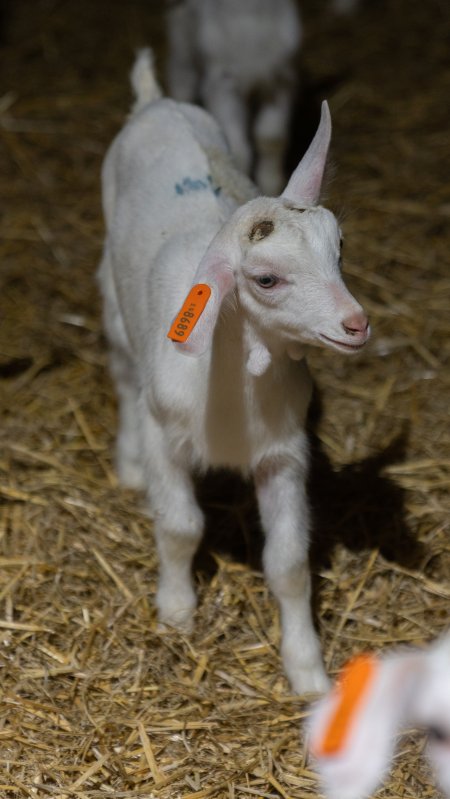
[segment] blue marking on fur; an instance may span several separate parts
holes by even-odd
[[[180,182],[175,184],[175,192],[179,195],[183,195],[198,191],[209,190],[213,192],[217,196],[220,192],[222,188],[214,186],[211,175],[207,175],[206,179],[194,179],[190,177],[186,177]]]

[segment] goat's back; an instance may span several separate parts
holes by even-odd
[[[165,336],[192,282],[196,269],[215,234],[239,203],[254,195],[254,187],[233,165],[219,128],[211,116],[200,108],[160,98],[130,118],[113,143],[106,157],[103,170],[103,192],[107,234],[100,276],[105,296],[109,294],[114,309],[109,314],[110,324],[125,330],[130,354],[139,368],[152,371],[152,387],[165,385],[167,376],[177,369],[181,382],[189,384],[191,372],[207,372],[205,358],[201,365],[180,355]]]
[[[210,115],[202,109],[163,98],[150,104],[131,118],[113,142],[106,156],[103,169],[104,208],[108,233],[113,238],[137,229],[141,236],[144,232],[142,226],[150,225],[152,237],[159,228],[171,233],[183,224],[195,224],[200,205],[203,210],[218,206],[210,173],[207,150],[227,153],[226,145],[217,125]]]

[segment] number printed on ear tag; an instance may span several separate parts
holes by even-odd
[[[319,757],[324,757],[336,755],[344,748],[353,720],[370,688],[378,668],[378,662],[375,656],[369,655],[361,655],[352,659],[346,664],[334,689],[334,693],[337,698],[337,703],[324,731],[321,740],[314,742],[312,748],[313,754]]]
[[[190,291],[183,304],[182,308],[175,318],[169,331],[167,337],[176,342],[183,342],[187,340],[200,317],[211,295],[211,288],[206,284],[196,284]]]

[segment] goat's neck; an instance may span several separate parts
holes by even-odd
[[[263,375],[269,368],[274,361],[278,362],[286,360],[288,356],[294,360],[300,360],[304,357],[303,348],[297,344],[287,345],[277,341],[275,337],[271,337],[249,319],[240,305],[238,296],[235,291],[227,300],[218,321],[215,336],[215,357],[226,360],[232,365],[235,372],[244,372],[255,377]]]

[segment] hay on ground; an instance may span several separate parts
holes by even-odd
[[[110,380],[94,275],[102,244],[99,180],[100,160],[129,107],[127,76],[135,47],[151,41],[163,57],[162,10],[159,4],[39,0],[6,6],[0,55],[3,79],[0,101],[1,217],[0,440],[0,793],[6,797],[180,797],[184,799],[315,796],[319,788],[298,734],[309,707],[304,698],[290,696],[278,656],[279,620],[260,572],[250,497],[226,479],[204,498],[210,518],[209,561],[204,554],[197,569],[200,604],[192,637],[158,632],[153,601],[157,570],[151,527],[139,497],[117,486],[113,463],[116,405]],[[450,219],[448,110],[450,67],[448,59],[449,7],[441,2],[366,2],[353,17],[337,19],[325,5],[305,2],[304,82],[317,97],[328,96],[333,114],[336,175],[328,190],[328,204],[341,215],[345,238],[345,268],[349,285],[371,314],[374,343],[355,361],[317,350],[310,357],[322,407],[315,420],[311,493],[315,517],[314,601],[327,667],[332,675],[351,653],[405,644],[422,645],[447,628],[450,593],[449,544],[449,223]],[[435,796],[433,780],[421,758],[422,740],[413,733],[403,741],[382,796]]]

